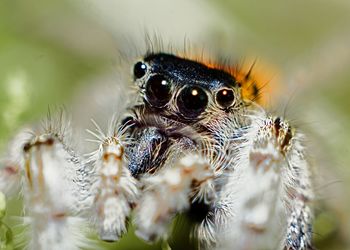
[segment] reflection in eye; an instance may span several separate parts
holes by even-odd
[[[229,89],[221,89],[216,95],[216,102],[223,108],[227,108],[233,105],[235,98],[233,90]]]
[[[141,78],[146,74],[147,70],[147,65],[142,62],[137,62],[134,66],[133,72],[135,77],[139,79],[140,78]]]
[[[158,108],[163,107],[168,103],[171,97],[171,85],[163,76],[159,75],[155,75],[150,77],[146,84],[146,98],[149,103],[153,106]]]
[[[192,87],[186,87],[182,89],[180,94],[178,98],[177,104],[180,111],[183,116],[189,118],[194,118],[201,114],[205,109],[207,107],[208,101],[208,97],[206,93],[202,88],[198,87],[194,87],[190,86]]]

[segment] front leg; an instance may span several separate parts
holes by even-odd
[[[34,250],[54,249],[76,250],[86,246],[92,242],[87,238],[84,230],[87,226],[84,219],[77,215],[82,200],[86,192],[85,187],[89,186],[88,170],[81,157],[70,146],[73,140],[65,111],[61,110],[57,115],[51,116],[50,112],[41,127],[35,126],[31,129],[23,130],[15,136],[4,159],[4,164],[0,170],[0,181],[5,180],[0,185],[1,190],[9,196],[19,194],[23,196],[24,210],[26,228],[25,233],[28,240],[28,245],[22,246],[26,249]],[[14,242],[23,241],[22,237],[14,234]]]
[[[50,127],[31,134],[31,139],[25,140],[18,155],[22,158],[20,166],[20,171],[22,175],[22,181],[25,210],[25,214],[30,218],[30,241],[28,249],[42,250],[51,249],[57,250],[59,249],[74,250],[78,249],[86,243],[87,239],[84,234],[82,228],[87,226],[81,218],[75,216],[75,210],[80,199],[80,190],[79,185],[85,181],[79,178],[77,170],[84,168],[80,159],[67,145],[65,136],[55,129]]]
[[[10,197],[16,195],[20,189],[20,178],[19,167],[18,165],[6,160],[4,160],[0,165],[0,192],[3,192],[5,195]]]
[[[234,216],[232,220],[232,225],[225,237],[226,247],[232,244],[236,245],[236,249],[274,249],[283,248],[291,250],[311,249],[311,213],[308,203],[312,196],[308,166],[306,162],[300,140],[301,136],[292,129],[288,123],[279,118],[267,117],[263,115],[252,118],[252,125],[245,136],[247,140],[241,146],[241,151],[237,159],[235,169],[226,188],[223,196],[231,205],[231,209]],[[282,245],[277,245],[280,240]]]
[[[31,130],[23,130],[18,133],[9,144],[6,151],[5,155],[1,158],[0,163],[0,191],[4,193],[6,197],[16,197],[20,192],[22,188],[21,185],[21,167],[24,163],[23,162],[23,145],[27,142],[31,140],[32,137]]]
[[[123,129],[116,129],[114,120],[109,131],[106,136],[95,122],[96,132],[88,131],[96,137],[99,144],[99,149],[92,154],[89,160],[93,166],[94,180],[89,193],[93,193],[92,205],[93,209],[92,214],[94,224],[97,226],[100,238],[105,241],[117,241],[127,229],[127,220],[131,212],[133,204],[135,204],[138,194],[138,188],[137,181],[130,173],[125,155],[125,147],[129,143],[123,133]]]
[[[285,181],[285,189],[287,190],[286,207],[287,213],[289,217],[287,229],[287,233],[285,243],[285,249],[289,250],[306,249],[313,249],[312,244],[312,212],[310,206],[313,199],[313,193],[311,181],[311,172],[309,168],[309,165],[306,159],[306,152],[302,143],[302,135],[295,132],[288,146],[286,146],[286,151],[285,156],[288,163],[288,174]]]
[[[192,202],[197,201],[207,203],[213,202],[215,198],[215,194],[212,181],[214,177],[214,172],[208,162],[202,156],[195,154],[190,154],[181,158],[172,166],[166,167],[153,176],[146,176],[141,179],[145,184],[144,193],[140,202],[136,208],[136,216],[135,223],[137,227],[136,234],[141,238],[148,241],[154,241],[160,238],[166,238],[169,225],[173,217],[177,214],[188,210]]]

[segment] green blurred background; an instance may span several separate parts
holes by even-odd
[[[115,77],[120,73],[115,68],[124,57],[130,58],[144,52],[144,31],[158,34],[166,43],[170,42],[176,47],[182,47],[185,39],[190,41],[194,46],[229,57],[239,59],[253,57],[274,72],[270,80],[280,85],[280,92],[268,95],[269,108],[278,113],[285,112],[295,125],[306,132],[310,140],[310,147],[315,168],[315,183],[317,195],[315,229],[315,240],[318,249],[350,249],[350,118],[348,114],[350,101],[350,2],[346,0],[245,1],[157,0],[142,1],[96,0],[0,0],[0,151],[4,151],[8,141],[20,127],[37,121],[46,115],[48,106],[64,105],[78,114],[74,119],[81,128],[90,117],[98,116],[98,107],[107,107],[96,100],[103,94],[96,94],[105,83],[113,86]],[[129,233],[120,243],[103,245],[112,249],[153,249],[161,247],[146,245]],[[20,215],[21,209],[14,200],[8,215]],[[179,232],[179,237],[186,237]]]

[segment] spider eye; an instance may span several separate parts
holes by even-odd
[[[160,108],[165,106],[169,101],[172,95],[171,92],[171,86],[169,82],[162,76],[160,75],[154,75],[149,78],[146,84],[146,98],[147,100],[152,106]]]
[[[229,89],[221,89],[216,95],[216,101],[221,107],[226,108],[231,107],[235,100],[235,98],[233,90]]]
[[[203,89],[199,87],[195,87],[191,86],[192,87],[186,87],[182,89],[180,94],[179,95],[177,103],[179,109],[181,113],[184,117],[190,118],[194,118],[201,114],[206,108],[208,103],[208,97],[206,93]]]
[[[138,79],[139,78],[141,78],[146,74],[147,70],[147,65],[142,62],[137,62],[134,66],[133,72],[135,77]]]

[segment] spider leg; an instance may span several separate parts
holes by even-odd
[[[305,201],[311,199],[311,190],[306,162],[303,156],[300,141],[300,135],[294,132],[288,123],[279,118],[265,117],[255,117],[250,130],[246,135],[247,139],[241,146],[241,152],[237,158],[235,169],[222,196],[224,201],[229,205],[233,215],[231,222],[232,226],[225,234],[225,242],[230,245],[236,245],[236,249],[275,249],[280,247],[274,243],[276,238],[286,237],[281,243],[284,248],[296,250],[311,248],[311,213]],[[285,232],[283,237],[280,232]]]
[[[23,159],[22,154],[23,150],[23,146],[28,139],[29,141],[32,136],[28,131],[23,130],[15,136],[8,146],[5,154],[0,161],[0,191],[4,193],[8,197],[12,197],[17,195],[21,189],[21,165],[23,165]]]
[[[20,189],[20,179],[19,166],[9,161],[3,160],[3,161],[0,166],[0,191],[4,193],[7,196],[12,196],[16,194]]]
[[[288,221],[286,239],[284,243],[285,249],[290,250],[309,249],[313,249],[312,244],[312,212],[310,206],[311,201],[314,199],[311,180],[311,171],[308,163],[306,159],[306,153],[303,145],[302,144],[303,138],[301,134],[295,132],[294,139],[293,137],[291,143],[285,155],[288,166],[288,174],[286,179],[284,188],[287,190],[286,206],[286,210],[288,217]]]
[[[13,163],[17,164],[20,182],[16,183],[19,187],[23,196],[25,211],[25,224],[28,224],[28,239],[30,240],[27,248],[35,250],[57,249],[62,249],[75,250],[88,245],[83,229],[86,225],[85,220],[77,216],[77,209],[82,198],[82,189],[86,184],[82,177],[85,168],[81,159],[68,145],[71,140],[68,136],[66,124],[62,120],[64,114],[62,113],[58,120],[49,118],[45,126],[34,131],[23,131],[16,136],[7,161]]]
[[[170,167],[166,167],[158,172],[156,175],[145,176],[142,180],[145,185],[144,189],[144,193],[136,208],[136,214],[135,223],[137,227],[136,234],[141,238],[148,241],[154,241],[162,237],[166,237],[169,225],[174,216],[178,213],[186,211],[190,208],[191,203],[195,201],[201,201],[208,203],[215,199],[215,194],[212,183],[214,175],[209,163],[202,156],[195,154],[189,154],[179,159],[177,163]]]
[[[109,136],[105,136],[101,133],[99,138],[104,139],[100,143],[100,147],[92,156],[93,160],[95,180],[92,186],[92,193],[94,193],[93,208],[94,219],[99,231],[100,239],[107,241],[117,241],[123,233],[125,233],[127,228],[126,225],[133,206],[136,202],[138,194],[138,189],[137,180],[133,178],[127,166],[124,151],[123,139],[121,135]]]
[[[32,235],[29,249],[79,249],[78,244],[80,231],[79,227],[83,225],[83,220],[74,216],[74,207],[78,204],[79,188],[76,181],[77,173],[76,171],[80,163],[78,159],[69,152],[59,139],[53,134],[41,134],[34,137],[24,145],[23,153],[24,159],[24,164],[22,167],[23,175],[23,192],[25,203],[26,213],[30,218]]]

